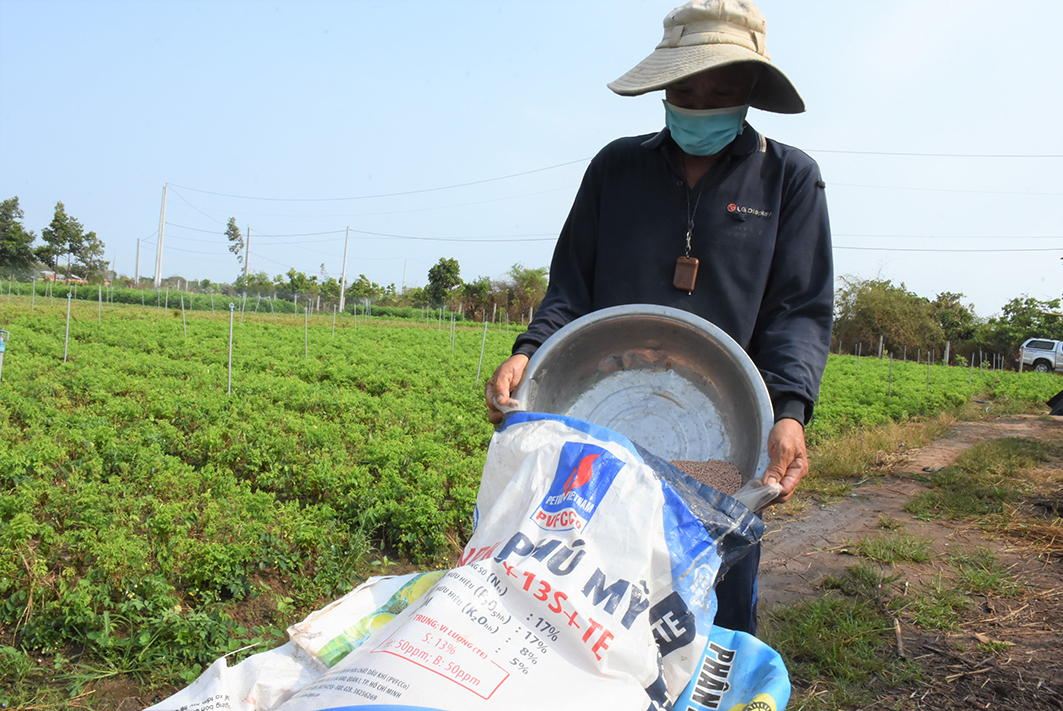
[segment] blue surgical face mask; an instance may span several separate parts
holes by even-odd
[[[696,110],[677,107],[664,100],[666,115],[666,123],[672,137],[684,152],[691,155],[704,156],[714,155],[728,146],[743,131],[743,124],[749,105],[707,110]]]

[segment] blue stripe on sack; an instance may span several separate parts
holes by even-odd
[[[645,463],[636,446],[627,438],[611,429],[572,417],[554,414],[517,411],[505,415],[499,432],[505,431],[510,425],[520,424],[546,420],[559,422],[573,429],[584,433],[601,441],[616,443],[628,450],[636,459],[641,464]]]

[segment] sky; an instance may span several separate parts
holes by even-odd
[[[546,267],[588,160],[616,137],[657,132],[664,124],[661,92],[633,98],[616,96],[605,86],[652,52],[675,0],[241,2],[0,0],[0,199],[18,196],[26,228],[41,234],[58,202],[106,243],[106,256],[120,274],[133,274],[140,239],[140,275],[153,276],[163,190],[168,184],[161,275],[231,282],[242,270],[222,235],[230,216],[250,235],[250,269],[276,275],[291,269],[340,278],[348,226],[348,282],[362,274],[381,284],[424,286],[430,266],[442,258],[457,258],[463,278],[503,278],[512,266]],[[836,287],[846,278],[885,278],[932,299],[939,291],[961,292],[983,318],[1021,294],[1052,300],[1063,293],[1063,155],[1060,31],[1063,5],[1059,0],[858,2],[853,0],[761,0],[770,54],[803,95],[808,111],[796,117],[751,110],[747,120],[764,135],[807,151],[820,165],[827,189],[834,244]]]

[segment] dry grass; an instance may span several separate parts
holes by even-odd
[[[854,431],[819,442],[809,452],[810,472],[802,486],[802,490],[809,490],[828,495],[840,495],[833,492],[838,486],[837,479],[854,479],[866,477],[870,473],[885,471],[908,449],[921,447],[943,435],[957,420],[952,414],[941,414],[932,418],[880,425]]]
[[[1059,558],[1063,558],[1063,518],[1058,516],[1050,517],[1030,515],[1023,506],[1009,507],[1006,516],[1000,517],[992,524],[985,527],[989,530],[1021,541],[1039,555]]]

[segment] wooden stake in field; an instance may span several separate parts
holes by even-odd
[[[888,391],[887,395],[888,397],[892,395],[892,382],[893,360],[893,355],[891,352],[890,357],[889,372]]]
[[[35,284],[36,276],[31,277],[32,281],[31,300],[31,312],[35,310]]]
[[[214,305],[214,295],[212,290],[210,293],[211,308],[212,314],[215,312]]]
[[[102,285],[98,285],[98,324],[102,322]]]
[[[9,335],[6,329],[0,328],[0,381],[2,381],[2,370],[6,345]]]
[[[184,332],[184,338],[187,339],[187,324],[185,312],[185,306],[183,297],[183,293],[181,296],[181,303],[182,317]]]
[[[334,316],[332,326],[332,338],[334,339],[335,334],[336,318],[338,312],[338,308],[335,304],[334,307]]]
[[[229,305],[230,311],[229,351],[228,366],[228,385],[227,394],[231,396],[232,364],[233,342],[233,329],[235,304],[231,301]]]
[[[168,311],[168,304],[169,288],[167,285],[166,290],[166,294],[165,305],[164,310]]]
[[[66,319],[66,331],[64,347],[64,354],[63,361],[67,362],[68,347],[69,339],[70,311],[71,313],[71,300],[72,296],[69,291],[67,295],[68,305]]]
[[[456,315],[452,313],[451,318],[451,356],[455,355],[454,354],[455,344],[456,319]]]
[[[309,307],[304,307],[304,358],[308,358],[308,317]]]
[[[926,390],[929,391],[930,381],[930,368],[932,360],[928,352],[927,373],[927,377]]]
[[[482,363],[484,352],[485,347],[488,324],[485,320],[484,325],[484,330],[479,361],[478,366],[476,381],[479,382],[480,378]]]

